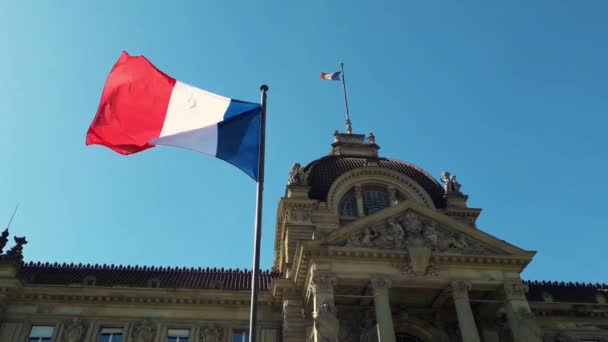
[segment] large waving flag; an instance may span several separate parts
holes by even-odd
[[[175,146],[197,151],[211,155],[233,164],[254,179],[258,180],[261,122],[261,105],[232,99],[205,91],[176,80],[159,70],[143,56],[130,56],[127,52],[123,52],[108,76],[96,115],[87,133],[86,145],[102,145],[122,154],[132,154],[159,145]]]

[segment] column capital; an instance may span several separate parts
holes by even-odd
[[[334,289],[337,282],[337,279],[333,273],[325,272],[315,272],[312,276],[309,284],[310,290],[314,293],[322,292],[326,292],[333,293]]]
[[[529,287],[520,280],[507,280],[504,284],[504,289],[507,300],[526,300],[525,293],[528,291]]]
[[[388,276],[384,275],[375,275],[370,278],[370,285],[374,292],[374,294],[376,294],[388,291],[388,289],[392,286],[392,282],[390,278]]]
[[[472,286],[471,281],[459,280],[457,281],[452,281],[449,286],[449,289],[452,295],[455,300],[459,299],[463,299],[468,300],[469,298],[468,292],[471,290]]]

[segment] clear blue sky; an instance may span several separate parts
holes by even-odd
[[[256,184],[237,169],[217,159],[185,150],[162,147],[126,157],[101,147],[84,147],[85,134],[97,107],[105,78],[122,50],[147,56],[161,69],[180,80],[223,95],[257,102],[260,83],[270,84],[262,266],[271,267],[277,203],[283,192],[288,172],[294,162],[306,163],[328,153],[334,129],[343,130],[343,104],[340,84],[320,80],[318,73],[336,71],[341,60],[345,61],[354,131],[375,133],[383,155],[415,163],[437,177],[446,169],[457,175],[472,206],[484,208],[479,223],[480,229],[521,247],[539,252],[523,276],[530,279],[606,282],[608,163],[606,135],[608,103],[608,2],[601,0],[571,1],[246,1],[0,1],[0,164],[0,223],[6,224],[16,202],[22,202],[11,232],[28,237],[26,260],[45,261],[250,268]]]

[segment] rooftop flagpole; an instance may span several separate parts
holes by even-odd
[[[256,212],[254,234],[254,244],[253,265],[251,285],[251,305],[249,329],[249,342],[255,342],[257,337],[257,331],[256,327],[257,321],[257,303],[259,287],[260,249],[262,226],[263,191],[264,185],[265,147],[266,111],[268,86],[263,84],[260,88],[261,94],[261,124],[260,129],[259,154]]]
[[[348,104],[347,97],[346,86],[344,70],[344,63],[340,63],[341,68],[341,72],[343,87],[344,95],[346,110],[346,133],[351,134],[352,134],[352,129],[350,117]]]

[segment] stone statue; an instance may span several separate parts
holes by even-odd
[[[301,167],[301,163],[295,163],[289,173],[288,180],[288,185],[304,185],[305,183],[305,175]]]
[[[132,334],[132,342],[148,342],[153,341],[156,334],[156,329],[155,324],[149,321],[144,321],[137,324],[133,327]]]
[[[456,180],[456,176],[455,175],[451,175],[448,171],[442,173],[442,177],[441,180],[444,185],[445,193],[448,194],[454,193],[457,194],[461,194],[460,190],[461,186],[461,184]]]
[[[371,131],[368,137],[368,143],[371,144],[375,144],[375,136]]]
[[[60,342],[82,342],[85,336],[85,333],[87,329],[87,323],[81,319],[77,318],[73,318],[65,322],[64,321],[64,326]]]
[[[9,236],[8,228],[6,228],[2,233],[0,237],[0,254],[2,254],[2,252],[8,241],[8,234]]]
[[[319,340],[323,342],[338,342],[339,330],[339,321],[336,316],[336,311],[334,307],[330,303],[324,302],[319,307],[315,313],[314,322],[314,328]]]
[[[23,259],[23,245],[27,244],[27,241],[25,236],[21,237],[16,237],[15,235],[14,240],[16,244],[6,253],[6,256],[10,258],[18,261],[22,261]]]

